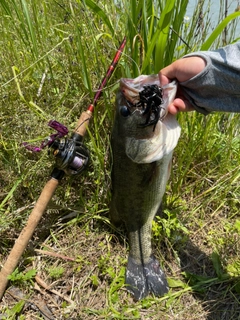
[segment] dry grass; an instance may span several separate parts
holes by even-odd
[[[195,319],[220,320],[239,319],[240,314],[239,295],[234,288],[240,281],[234,278],[221,279],[217,277],[211,257],[212,249],[208,239],[210,233],[217,229],[218,237],[226,235],[225,231],[220,232],[221,218],[217,219],[217,225],[205,227],[206,231],[196,229],[191,231],[189,237],[184,244],[172,244],[167,240],[161,244],[161,248],[155,246],[155,252],[162,262],[169,278],[182,281],[181,285],[189,281],[182,275],[188,273],[195,275],[196,279],[184,288],[179,287],[173,288],[166,299],[150,297],[141,302],[134,302],[124,287],[124,268],[127,256],[127,246],[124,232],[118,234],[106,224],[93,219],[84,221],[79,224],[72,223],[68,226],[57,218],[54,224],[49,225],[51,231],[48,236],[42,234],[40,225],[21,262],[19,268],[23,270],[33,269],[37,270],[37,276],[33,281],[32,285],[21,284],[11,286],[6,293],[1,305],[2,311],[6,307],[10,309],[19,301],[24,300],[25,304],[21,313],[28,319],[41,319],[46,312],[48,319],[173,319]],[[233,237],[233,242],[223,247],[221,255],[225,265],[235,258],[235,253],[239,252],[240,240],[236,233]],[[203,279],[202,285],[196,286]],[[45,232],[47,225],[44,221]]]
[[[90,134],[84,140],[91,153],[91,163],[88,169],[77,178],[67,177],[62,181],[20,261],[18,275],[11,281],[0,305],[0,319],[54,319],[89,320],[94,319],[195,320],[240,320],[240,202],[239,166],[240,160],[239,115],[212,114],[206,118],[196,113],[180,115],[179,120],[182,127],[182,134],[174,156],[172,177],[169,182],[164,203],[164,216],[153,227],[153,248],[167,275],[171,289],[168,295],[161,298],[149,297],[135,303],[123,284],[128,251],[128,244],[124,229],[113,229],[107,218],[110,199],[110,173],[111,163],[109,145],[116,86],[107,87],[95,111]],[[93,90],[97,88],[124,34],[131,31],[134,38],[135,29],[126,28],[126,15],[112,3],[106,3],[101,17],[87,7],[81,7],[78,1],[63,1],[51,2],[32,0],[28,8],[33,21],[27,19],[28,14],[21,9],[26,1],[2,1],[0,5],[2,34],[1,87],[2,102],[0,109],[0,265],[4,263],[52,170],[53,160],[47,153],[33,154],[20,147],[23,140],[38,144],[51,133],[46,121],[54,118],[73,130],[80,113],[92,102]],[[111,86],[122,76],[133,76],[132,71],[140,66],[142,57],[138,53],[138,42],[133,49],[128,41],[125,53],[111,81]],[[172,58],[189,50],[179,39],[175,39],[179,52],[172,47]],[[190,27],[184,21],[183,30],[179,21],[175,21],[177,30],[186,34]],[[130,23],[138,22],[138,14],[134,11],[128,18]],[[187,39],[194,39],[194,22]],[[201,35],[199,34],[195,45],[201,46]],[[12,7],[10,11],[4,10],[4,4]],[[113,34],[107,25],[112,22]],[[13,79],[13,69],[19,77]],[[46,75],[42,88],[42,75]],[[133,52],[137,60],[131,60]]]

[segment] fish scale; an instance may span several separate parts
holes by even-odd
[[[168,291],[168,284],[164,273],[161,269],[159,263],[152,253],[151,238],[152,221],[159,210],[169,176],[173,151],[180,135],[180,128],[174,116],[169,114],[162,120],[148,126],[140,126],[151,118],[140,109],[128,104],[129,101],[138,101],[138,93],[147,85],[158,83],[157,76],[141,76],[136,79],[121,79],[120,88],[116,100],[116,109],[111,142],[113,159],[112,172],[112,200],[110,210],[110,219],[114,223],[124,222],[127,230],[129,245],[129,254],[125,280],[127,289],[133,294],[135,300],[142,299],[151,292],[159,297]],[[163,88],[163,105],[159,106],[167,111],[167,107],[175,95],[177,86],[175,82]]]

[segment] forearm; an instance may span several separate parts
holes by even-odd
[[[240,112],[240,43],[236,43],[236,44],[224,47],[214,51],[203,51],[193,53],[184,57],[195,56],[199,56],[205,59],[206,63],[206,67],[199,74],[185,82],[180,82],[180,86],[183,92],[197,111],[206,114],[214,111],[235,112]]]

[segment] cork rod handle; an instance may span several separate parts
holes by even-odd
[[[14,271],[18,264],[20,259],[32,236],[34,231],[40,220],[46,208],[48,203],[52,197],[58,185],[59,181],[55,178],[51,178],[46,184],[29,217],[26,225],[21,232],[12,249],[6,261],[1,270],[0,275],[0,301],[1,301],[8,283],[8,276]]]

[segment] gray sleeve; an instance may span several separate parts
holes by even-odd
[[[207,114],[214,111],[233,112],[240,112],[240,42],[212,51],[201,51],[190,54],[183,57],[198,56],[206,60],[206,67],[202,72],[187,81],[179,83],[180,86],[184,94],[192,104],[196,110],[204,114]]]

